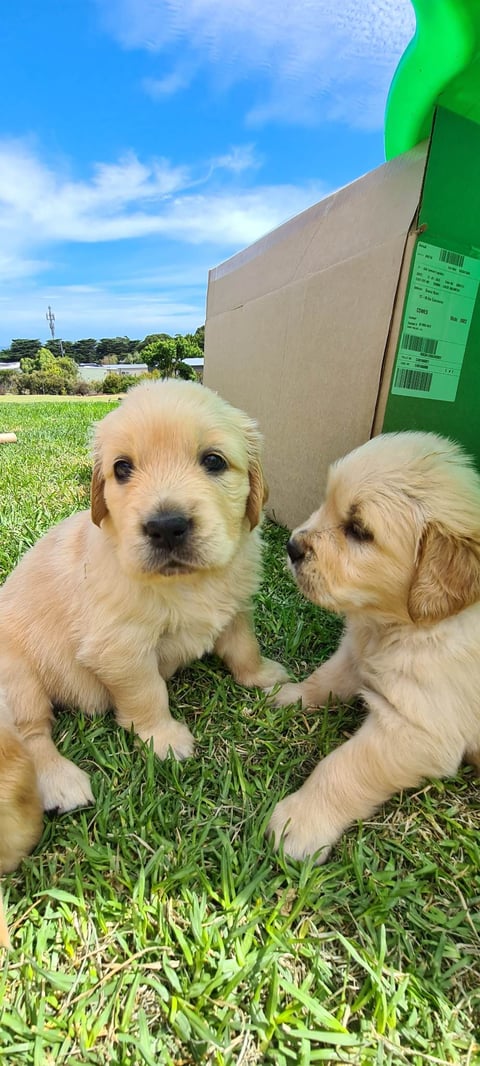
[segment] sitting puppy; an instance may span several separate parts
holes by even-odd
[[[241,685],[268,687],[288,677],[282,667],[261,657],[252,626],[251,601],[260,581],[260,522],[265,493],[260,460],[260,437],[253,421],[199,384],[174,379],[135,387],[122,404],[96,426],[91,510],[75,514],[48,532],[25,556],[0,590],[0,686],[5,698],[5,713],[35,772],[29,774],[33,794],[38,786],[44,808],[65,811],[93,801],[88,775],[59,754],[51,738],[53,705],[80,706],[87,714],[102,713],[112,706],[118,723],[152,745],[161,759],[171,750],[180,759],[192,754],[193,739],[187,727],[170,716],[166,680],[183,665],[213,650],[223,659]],[[11,852],[19,843],[12,825]]]
[[[456,444],[429,433],[409,432],[376,437],[335,464],[329,472],[325,504],[293,533],[287,548],[292,572],[302,592],[313,602],[347,617],[344,634],[337,652],[302,683],[283,685],[276,697],[277,706],[301,700],[304,707],[324,705],[331,694],[344,701],[359,694],[370,712],[357,734],[321,761],[300,789],[276,805],[269,828],[278,844],[283,835],[285,853],[299,859],[321,850],[318,862],[323,862],[343,831],[356,819],[367,818],[397,790],[417,786],[425,777],[453,775],[464,757],[480,765],[480,478]]]

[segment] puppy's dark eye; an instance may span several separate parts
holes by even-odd
[[[206,469],[208,473],[215,474],[219,474],[225,471],[228,467],[227,462],[223,456],[217,453],[211,452],[204,454],[201,458],[201,465]]]
[[[132,474],[134,469],[133,463],[128,459],[120,459],[115,462],[113,468],[116,480],[121,483],[128,481]]]
[[[364,526],[358,521],[352,519],[352,520],[346,523],[344,527],[344,531],[347,537],[348,537],[355,541],[364,543],[373,541],[373,535],[371,531]]]

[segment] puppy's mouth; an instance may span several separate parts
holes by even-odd
[[[287,545],[287,553],[288,557],[287,564],[290,572],[299,589],[305,597],[314,603],[334,609],[326,589],[324,580],[319,568],[316,564],[314,554],[308,543],[301,537],[292,536]]]
[[[293,579],[304,594],[308,596],[306,588],[309,584],[308,577],[306,580],[305,565],[307,558],[307,551],[302,542],[293,537],[291,537],[287,545],[287,565]]]
[[[195,572],[199,568],[194,563],[172,558],[162,560],[155,557],[154,553],[150,553],[144,568],[147,572],[156,574],[167,577],[184,575],[186,576]]]
[[[151,514],[143,524],[142,531],[144,542],[144,571],[167,577],[192,574],[201,567],[201,561],[195,548],[195,523],[193,518],[182,511],[165,510]]]

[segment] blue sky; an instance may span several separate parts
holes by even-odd
[[[8,346],[13,336],[49,338],[45,316],[49,303],[55,311],[57,334],[66,339],[123,335],[142,339],[148,332],[184,333],[204,322],[208,270],[290,217],[384,161],[383,120],[386,97],[396,65],[415,29],[411,0],[20,0],[3,4],[1,19],[2,106],[0,116],[0,347]]]

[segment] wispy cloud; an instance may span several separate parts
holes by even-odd
[[[145,77],[142,82],[142,86],[147,95],[151,97],[155,100],[164,99],[188,88],[197,72],[198,64],[194,62],[185,63],[179,62],[172,71],[160,77],[155,78],[151,77]]]
[[[257,72],[258,98],[246,118],[253,125],[275,120],[294,122],[316,122],[333,119],[362,127],[381,127],[386,94],[399,56],[414,32],[414,12],[409,0],[301,0],[231,0],[228,4],[214,0],[97,0],[110,33],[125,48],[142,48],[152,53],[164,52],[174,44],[181,47],[181,60],[173,65],[170,72],[148,82],[145,87],[150,94],[160,96],[186,88],[199,71],[208,71],[213,86],[224,88]]]
[[[166,159],[142,162],[132,153],[115,163],[96,163],[89,179],[80,180],[45,162],[30,145],[18,141],[0,143],[0,245],[2,249],[4,278],[38,269],[42,264],[37,252],[60,242],[91,243],[117,241],[157,235],[189,244],[204,244],[228,250],[250,242],[321,197],[327,190],[320,184],[240,187],[237,177],[258,166],[252,146],[238,147],[220,157],[207,161],[195,173],[190,167],[174,166]]]
[[[236,146],[226,153],[221,156],[216,157],[211,161],[210,170],[211,175],[217,169],[229,171],[235,174],[240,174],[246,171],[250,171],[258,169],[261,165],[261,161],[258,157],[253,143],[248,145]]]

